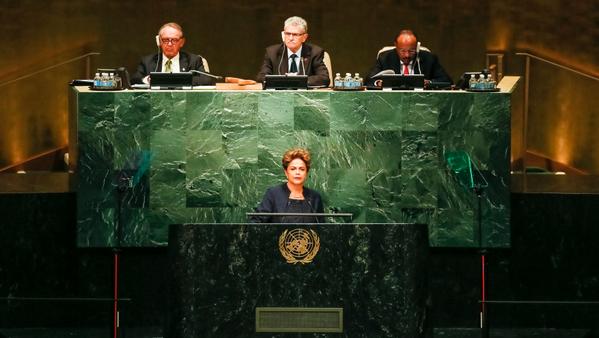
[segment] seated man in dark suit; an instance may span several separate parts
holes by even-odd
[[[266,52],[263,64],[256,80],[261,83],[265,80],[265,75],[282,75],[287,74],[308,75],[308,86],[328,86],[330,82],[328,71],[324,63],[324,51],[321,47],[304,42],[308,39],[307,29],[308,31],[307,22],[302,18],[295,16],[287,19],[284,24],[284,29],[281,33],[282,35],[283,43],[270,46],[266,48]]]
[[[384,70],[392,70],[397,74],[423,74],[425,79],[425,85],[431,81],[452,83],[452,81],[439,62],[437,56],[426,50],[420,50],[417,38],[411,30],[403,30],[395,37],[395,48],[381,53],[378,57],[375,65],[368,74],[366,81],[367,85],[375,85],[380,86],[380,82],[373,78],[376,74]]]
[[[182,51],[181,50],[185,43],[185,38],[181,26],[176,23],[171,22],[164,25],[160,28],[157,38],[157,43],[160,48],[161,52],[143,57],[131,79],[133,84],[140,84],[142,83],[149,84],[149,76],[150,72],[187,72],[193,70],[205,72],[202,59],[200,56]],[[213,78],[203,75],[194,75],[193,85],[210,85],[214,83]]]

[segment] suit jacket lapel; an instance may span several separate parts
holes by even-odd
[[[190,61],[187,54],[182,52],[180,52],[179,55],[179,61],[180,71],[182,72],[189,71],[189,65]]]
[[[162,71],[161,64],[161,57],[162,57],[161,53],[157,53],[153,59],[153,68],[150,69],[150,72],[158,71],[160,72]]]
[[[311,47],[306,44],[302,44],[302,51],[301,56],[302,60],[300,62],[300,70],[299,74],[304,75],[306,75],[307,70],[310,69],[311,55]]]
[[[398,74],[403,74],[402,64],[400,59],[395,49],[393,49],[390,56],[391,56],[392,60],[393,70]]]

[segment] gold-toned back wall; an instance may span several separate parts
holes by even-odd
[[[488,50],[506,50],[506,74],[522,74],[522,59],[512,54],[518,49],[524,49],[557,59],[594,74],[599,74],[599,36],[598,1],[567,2],[562,0],[536,1],[410,1],[392,0],[370,1],[325,1],[309,0],[292,5],[275,0],[261,1],[178,0],[134,2],[113,0],[97,1],[78,1],[57,0],[49,2],[26,1],[14,2],[3,1],[0,22],[6,41],[0,47],[0,115],[4,122],[0,127],[0,168],[27,158],[43,150],[61,146],[66,142],[67,80],[83,74],[83,63],[57,69],[53,74],[21,81],[2,87],[4,82],[52,64],[89,51],[102,52],[93,65],[107,67],[124,65],[132,72],[141,56],[155,52],[154,36],[160,25],[168,21],[176,21],[182,24],[187,37],[186,50],[201,54],[209,60],[211,71],[217,74],[253,78],[261,63],[265,46],[279,42],[283,19],[292,15],[300,15],[308,20],[311,41],[324,47],[331,54],[334,72],[366,72],[374,62],[377,50],[382,46],[392,44],[394,36],[401,28],[409,27],[416,31],[422,43],[436,53],[454,80],[465,70],[481,70],[484,65],[484,53]],[[589,111],[581,112],[575,103],[570,109],[582,120],[589,119]],[[583,165],[599,173],[599,158]],[[542,126],[546,136],[543,142],[551,142],[551,126]],[[551,88],[553,81],[541,81],[532,85]]]

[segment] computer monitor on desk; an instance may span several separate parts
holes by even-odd
[[[393,74],[389,74],[385,75],[380,75],[378,78],[382,80],[382,90],[403,90],[424,89],[424,75],[420,74],[409,75]]]
[[[308,88],[308,75],[266,75],[263,88],[266,90],[304,89]]]
[[[190,72],[173,73],[155,72],[150,72],[150,89],[163,90],[190,89],[192,89],[193,81],[193,74]]]

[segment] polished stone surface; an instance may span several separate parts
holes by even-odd
[[[478,245],[477,201],[473,191],[461,185],[458,177],[447,169],[444,154],[451,151],[467,151],[490,185],[482,195],[483,246],[506,247],[510,244],[509,160],[510,152],[510,93],[430,92],[341,92],[319,91],[201,92],[183,91],[145,92],[80,92],[75,87],[78,110],[78,245],[82,247],[125,246],[166,246],[168,224],[246,222],[245,214],[258,204],[266,188],[283,180],[279,159],[286,149],[296,146],[308,147],[313,155],[313,163],[307,185],[322,192],[326,211],[352,212],[354,222],[415,222],[429,224],[431,246],[450,247],[470,247]],[[134,176],[135,186],[122,194],[122,213],[123,236],[119,244],[114,231],[120,196],[115,189],[122,175]]]
[[[428,233],[426,225],[412,224],[337,224],[316,225],[272,224],[196,224],[174,225],[170,227],[169,243],[170,277],[167,334],[169,338],[188,337],[375,337],[424,337],[428,291]],[[343,333],[332,334],[294,333],[283,334],[267,333],[255,334],[255,307],[284,307],[343,308]],[[298,228],[313,231],[318,235],[319,250],[311,263],[288,264],[279,251],[279,235]]]

